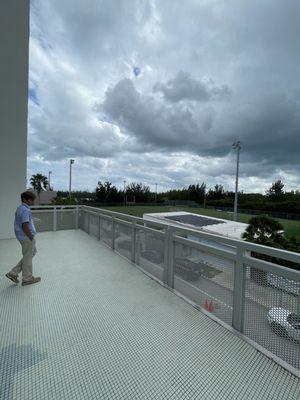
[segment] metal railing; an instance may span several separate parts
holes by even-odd
[[[79,225],[79,212],[80,206],[67,206],[62,205],[60,206],[32,206],[31,208],[35,225],[38,232],[49,231],[65,230],[72,229],[78,229]]]
[[[147,221],[137,217],[87,206],[57,207],[33,209],[34,218],[39,218],[41,228],[46,220],[45,230],[74,229],[79,228],[106,244],[116,252],[136,265],[146,273],[187,300],[212,318],[240,335],[297,376],[300,376],[300,271],[288,268],[279,264],[280,260],[300,264],[300,254],[277,249],[194,230]]]

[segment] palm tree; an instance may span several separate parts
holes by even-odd
[[[31,186],[32,184],[33,189],[37,191],[39,200],[40,200],[40,192],[47,189],[48,185],[48,181],[47,177],[41,174],[38,173],[34,175],[33,174],[30,180]]]
[[[247,241],[271,247],[283,248],[285,240],[282,234],[283,232],[283,226],[277,221],[265,215],[260,215],[250,219],[249,224],[246,230],[243,235],[243,238]],[[263,285],[267,285],[267,272],[251,267],[250,272],[250,278],[256,282]],[[254,252],[251,252],[251,256],[273,262],[271,257]]]
[[[283,239],[282,235],[283,227],[279,222],[271,218],[266,215],[260,215],[250,219],[249,224],[246,230],[243,235],[243,238],[247,241],[268,246],[273,247],[281,247]]]

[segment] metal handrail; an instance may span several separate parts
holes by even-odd
[[[236,252],[234,251],[230,251],[223,249],[219,249],[213,246],[208,244],[195,241],[191,239],[184,238],[174,235],[174,242],[183,244],[199,249],[199,250],[218,255],[225,258],[229,260],[235,261],[236,259]]]
[[[232,238],[228,238],[223,236],[206,232],[202,232],[198,230],[190,228],[185,228],[173,226],[174,230],[183,234],[196,235],[205,239],[209,240],[213,242],[225,244],[230,246],[233,248],[241,247],[245,251],[255,251],[260,253],[278,258],[282,258],[296,263],[300,263],[300,254],[285,250],[266,246]],[[83,209],[94,210],[98,210],[102,213],[104,211],[113,215],[121,216],[132,221],[139,222],[142,224],[153,225],[161,228],[166,229],[167,224],[149,221],[146,221],[142,218],[107,210],[99,209],[92,207],[88,206],[83,206]]]
[[[199,237],[210,241],[227,245],[232,247],[232,250],[239,247],[245,252],[256,252],[276,258],[283,259],[296,263],[300,263],[300,254],[293,252],[244,241],[238,239],[228,238],[223,236],[201,231],[196,229],[173,226],[175,234],[178,233],[182,234],[195,235]],[[72,206],[68,205],[52,205],[50,206],[32,206],[31,209],[35,211],[41,208],[43,209],[60,211],[59,209],[66,211],[83,210],[98,216],[99,215],[104,218],[110,219],[114,216],[117,217],[118,223],[122,223],[123,219],[128,221],[138,223],[142,230],[142,225],[153,226],[165,230],[169,226],[165,223],[150,221],[146,221],[142,218],[121,213],[89,206],[81,205]],[[193,239],[184,239],[193,243]],[[38,211],[42,212],[45,210],[40,210]]]

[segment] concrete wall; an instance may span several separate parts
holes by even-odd
[[[20,204],[20,193],[26,189],[27,128],[28,82],[28,61],[29,39],[29,0],[0,0],[0,55],[1,59],[0,66],[0,189],[0,239],[13,237],[13,221],[15,208]]]

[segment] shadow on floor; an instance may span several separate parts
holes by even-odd
[[[0,349],[0,400],[11,400],[13,397],[13,388],[15,375],[19,372],[33,366],[46,359],[46,354],[34,349],[33,345],[24,345],[18,346],[14,344],[7,347]]]

